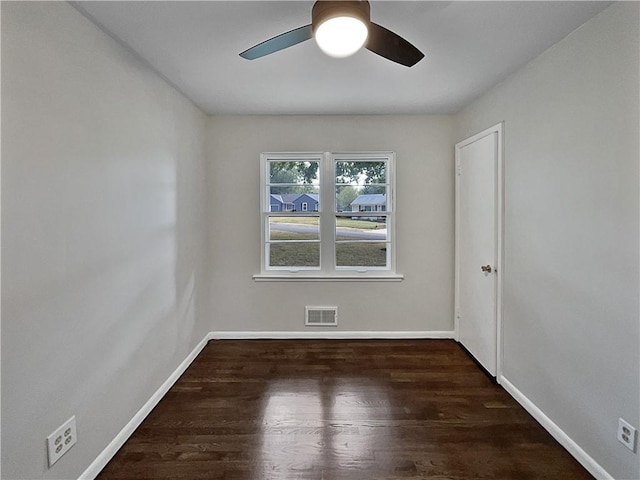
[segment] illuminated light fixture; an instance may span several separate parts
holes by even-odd
[[[312,10],[312,17],[313,35],[318,45],[323,52],[332,57],[343,58],[354,54],[364,46],[368,37],[368,26],[370,22],[370,7],[368,1],[340,1],[320,0],[315,3]]]
[[[317,43],[324,52],[335,57],[345,57],[353,54],[363,47],[380,56],[401,65],[412,67],[424,57],[423,53],[401,36],[370,20],[370,6],[368,0],[317,0],[312,7],[312,23],[288,31],[257,44],[240,53],[241,57],[251,61],[280,51],[309,40],[315,37]],[[347,29],[347,34],[336,34],[336,30],[341,30],[341,26]]]

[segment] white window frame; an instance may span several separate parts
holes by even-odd
[[[396,213],[395,152],[267,152],[260,155],[261,170],[260,181],[261,262],[260,273],[253,276],[256,281],[349,281],[357,280],[370,281],[401,281],[404,276],[396,271],[396,252],[397,242],[395,226],[396,222]],[[387,221],[387,267],[336,267],[336,219],[341,216],[350,217],[361,212],[336,212],[335,175],[335,168],[338,161],[383,161],[387,163],[386,180],[387,209],[383,212],[374,212],[380,216],[385,216]],[[320,267],[271,267],[267,266],[268,256],[268,238],[269,218],[287,213],[284,208],[279,212],[270,212],[268,206],[269,195],[268,182],[269,174],[268,169],[269,161],[319,161],[318,175],[320,184],[318,211],[294,212],[298,216],[320,217]]]

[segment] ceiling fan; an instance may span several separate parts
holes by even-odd
[[[410,67],[419,62],[425,56],[422,52],[402,37],[370,20],[370,3],[366,0],[317,0],[312,7],[312,23],[284,33],[256,45],[240,53],[241,57],[251,60],[265,56],[314,38],[321,49],[330,56],[342,58],[353,54],[363,47],[391,61]]]

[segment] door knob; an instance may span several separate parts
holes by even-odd
[[[485,265],[487,266],[481,266],[481,268],[482,272],[489,273],[493,272],[492,271],[492,267],[489,265]]]

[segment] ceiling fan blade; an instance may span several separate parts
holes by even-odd
[[[391,61],[410,67],[419,62],[425,56],[422,52],[406,40],[393,32],[377,24],[370,22],[368,39],[365,47],[369,50]]]
[[[303,42],[312,38],[312,25],[310,24],[279,35],[254,46],[240,53],[241,57],[251,60],[262,57],[295,45],[299,43]]]

